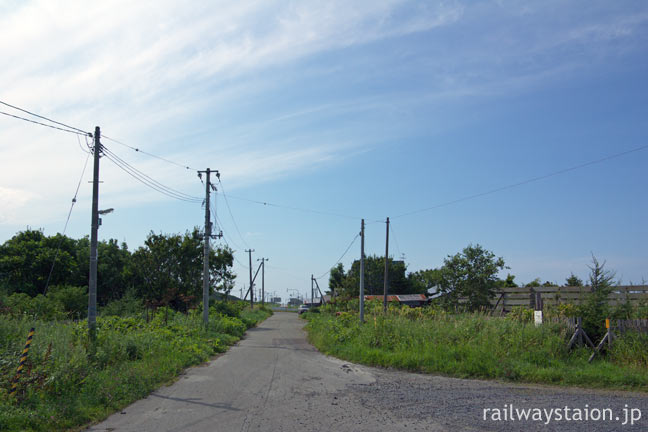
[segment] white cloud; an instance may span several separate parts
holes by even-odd
[[[89,130],[99,124],[108,135],[193,166],[203,165],[205,160],[216,160],[235,188],[330,164],[370,148],[372,136],[363,140],[343,134],[295,130],[266,142],[258,143],[263,132],[281,124],[336,115],[350,117],[357,113],[392,110],[406,116],[400,107],[447,102],[468,96],[501,94],[554,78],[587,64],[587,56],[579,60],[575,55],[555,62],[552,53],[566,51],[599,52],[608,42],[633,36],[647,19],[645,14],[629,13],[599,14],[576,19],[580,11],[566,10],[567,19],[551,24],[552,12],[533,3],[500,1],[501,13],[483,3],[461,5],[457,2],[414,2],[409,0],[302,2],[273,1],[180,3],[167,0],[140,2],[121,1],[98,2],[34,0],[3,8],[0,17],[0,55],[5,66],[0,71],[0,98]],[[243,98],[252,106],[256,95],[274,84],[263,79],[264,71],[290,67],[314,55],[429,31],[439,32],[440,37],[419,48],[403,44],[402,51],[413,57],[410,67],[423,69],[432,84],[415,94],[388,92],[367,96],[351,95],[278,108],[266,107],[266,113],[225,125],[217,143],[189,136],[196,130],[191,118],[209,111],[216,119]],[[3,164],[1,175],[4,223],[21,223],[49,211],[64,214],[85,157],[79,150],[74,136],[36,128],[1,117],[0,148]],[[105,194],[130,206],[165,197],[148,194],[128,176],[105,163],[101,166]],[[193,176],[182,176],[162,162],[133,154],[116,146],[111,147],[155,178],[182,191],[196,190]],[[198,148],[170,144],[167,137],[184,135]],[[26,174],[41,176],[42,182],[25,182]],[[345,65],[328,65],[328,69],[342,74]],[[569,8],[553,4],[559,14]],[[369,56],[368,71],[374,57]]]

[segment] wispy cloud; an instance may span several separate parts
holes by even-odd
[[[524,89],[585,67],[593,56],[605,56],[619,49],[618,41],[632,41],[648,19],[646,14],[598,5],[598,13],[581,14],[582,10],[557,1],[541,8],[536,2],[453,2],[417,2],[408,0],[301,2],[276,1],[180,3],[168,0],[141,2],[119,1],[97,2],[33,0],[4,7],[0,19],[0,55],[5,66],[0,70],[1,98],[88,129],[100,124],[109,135],[194,166],[216,159],[236,188],[331,164],[370,148],[380,138],[370,132],[375,126],[349,120],[371,114],[370,121],[380,123],[381,116],[395,115],[406,125],[410,110],[422,105],[442,104],[470,96],[490,96]],[[3,223],[20,223],[39,218],[46,211],[63,215],[85,156],[78,148],[75,137],[37,130],[2,119],[0,150],[4,162],[0,177]],[[359,80],[354,74],[360,69],[378,83],[372,95],[347,93],[351,88],[290,104],[264,100],[260,97],[271,90],[280,96],[291,91],[296,79],[326,80],[333,76],[341,82]],[[129,206],[159,198],[149,194],[142,200],[142,188],[109,164],[104,164],[105,191]],[[116,149],[147,173],[181,190],[192,190],[195,178],[179,175],[164,164]],[[340,55],[335,62],[301,68],[300,64],[311,58],[393,40],[402,40],[398,47],[367,53],[366,58]],[[26,171],[41,173],[48,180],[35,185],[24,181]],[[403,87],[411,76],[425,76],[420,87]],[[330,121],[325,127],[311,127],[313,119]],[[386,57],[397,52],[403,63]],[[406,38],[422,35],[427,37],[417,41]],[[271,129],[276,136],[265,139]]]

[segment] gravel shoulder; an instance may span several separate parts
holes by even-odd
[[[648,430],[648,395],[638,393],[603,391],[509,384],[489,381],[466,380],[373,368],[349,363],[321,354],[308,343],[303,328],[304,322],[293,313],[277,312],[258,327],[249,331],[246,338],[230,349],[227,353],[203,366],[189,369],[175,384],[162,388],[97,425],[90,427],[89,431],[249,431],[253,430],[312,431],[513,431],[519,430],[532,431],[633,431]],[[510,412],[521,409],[539,409],[543,414],[542,420],[508,420]],[[609,421],[585,419],[603,409],[613,418]],[[639,410],[642,416],[634,425],[624,424],[625,414],[637,416]],[[557,408],[565,414],[564,407],[568,407],[567,416],[572,420],[557,420]],[[575,420],[577,410],[581,411],[582,420]]]

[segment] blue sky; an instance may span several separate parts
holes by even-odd
[[[218,217],[228,241],[236,251],[237,291],[247,280],[245,247],[256,249],[252,259],[267,257],[266,288],[285,297],[287,289],[310,290],[310,274],[321,275],[332,266],[359,231],[361,216],[371,222],[392,217],[391,252],[398,257],[404,255],[411,271],[442,266],[443,258],[477,242],[504,259],[519,283],[539,278],[560,283],[572,272],[584,278],[593,252],[626,283],[648,278],[648,229],[645,223],[648,149],[507,190],[407,216],[396,217],[647,145],[648,5],[641,1],[531,1],[417,2],[396,0],[380,2],[208,2],[187,4],[167,1],[99,4],[38,1],[0,3],[0,54],[7,66],[0,71],[0,99],[87,130],[100,126],[104,135],[193,167],[219,169],[238,229],[234,225],[222,196],[216,196]],[[0,241],[27,227],[42,227],[48,235],[61,230],[86,157],[75,136],[3,117],[0,121]],[[137,183],[105,159],[102,163],[101,207],[114,207],[116,212],[105,217],[99,238],[124,240],[134,249],[150,232],[181,232],[204,222],[201,206],[174,201]],[[111,150],[161,183],[200,197],[204,189],[195,174],[104,140]],[[90,186],[87,170],[67,233],[77,238],[89,233]],[[384,223],[367,225],[366,252],[384,254]],[[340,217],[254,204],[236,197],[347,215]],[[360,253],[358,241],[342,261],[347,266]]]

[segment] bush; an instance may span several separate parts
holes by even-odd
[[[308,320],[307,328],[311,342],[321,351],[348,360],[376,366],[401,368],[415,371],[447,374],[460,377],[492,378],[541,383],[648,390],[648,355],[645,349],[648,344],[648,335],[625,336],[615,341],[608,360],[587,363],[591,350],[583,348],[567,351],[567,342],[571,334],[564,325],[547,323],[537,327],[533,324],[533,310],[526,308],[516,308],[506,317],[494,317],[480,313],[449,313],[438,308],[390,308],[389,313],[369,313],[365,315],[365,323],[361,324],[355,311],[333,313],[322,307],[322,314],[304,314]],[[336,309],[344,309],[343,305],[337,304]],[[574,308],[566,308],[563,312],[569,311]]]
[[[239,317],[242,310],[245,308],[246,304],[241,301],[234,302],[218,301],[212,301],[210,304],[210,309],[219,314],[224,315],[231,317]]]
[[[124,317],[129,316],[141,316],[144,311],[144,306],[142,300],[138,298],[133,290],[128,290],[121,299],[110,302],[100,309],[100,315],[107,316],[120,316]]]
[[[0,314],[0,431],[55,431],[75,429],[88,422],[98,420],[144,396],[179,373],[184,368],[207,360],[213,355],[224,351],[244,334],[247,327],[241,319],[214,313],[210,316],[210,325],[205,329],[199,310],[184,314],[161,307],[150,322],[134,317],[101,316],[97,318],[97,337],[94,346],[89,344],[87,322],[39,321],[22,314],[16,318]],[[24,373],[19,382],[17,396],[9,400],[8,393],[15,368],[30,327],[35,327],[36,331]],[[245,310],[240,313],[251,327],[269,314],[256,308],[254,311]],[[31,298],[13,297],[13,304],[31,304]]]
[[[65,313],[72,319],[82,319],[87,317],[88,301],[87,287],[80,287],[65,285],[60,286],[52,286],[47,294],[47,298],[52,300],[61,304]]]
[[[5,298],[4,302],[6,311],[12,316],[26,316],[34,319],[51,320],[66,319],[64,308],[62,303],[56,299],[52,299],[40,294],[32,298],[28,295],[23,293],[15,293]]]

